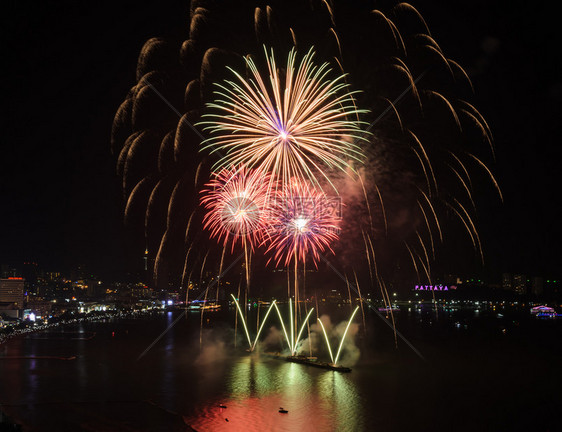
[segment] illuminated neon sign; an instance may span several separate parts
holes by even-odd
[[[449,291],[449,290],[448,286],[438,285],[415,285],[415,289],[413,290],[422,291],[420,290],[428,291],[426,290],[433,291]],[[451,285],[451,289],[456,289],[456,287],[452,286]]]

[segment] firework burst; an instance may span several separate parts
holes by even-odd
[[[207,211],[203,220],[204,228],[210,231],[211,237],[217,238],[226,247],[230,241],[232,250],[239,240],[247,241],[252,248],[261,242],[265,221],[265,212],[267,205],[267,186],[269,182],[269,175],[242,167],[224,169],[214,176],[201,192],[201,203]]]
[[[215,92],[216,100],[206,105],[215,112],[205,115],[202,123],[212,136],[202,143],[202,149],[221,156],[212,169],[219,170],[226,166],[245,165],[263,172],[272,172],[270,182],[286,186],[292,178],[309,181],[319,187],[321,179],[334,187],[326,172],[326,168],[354,172],[353,164],[364,160],[361,148],[358,144],[367,135],[361,129],[362,122],[357,119],[364,111],[357,109],[353,95],[344,81],[344,74],[331,80],[331,70],[328,62],[318,66],[313,63],[314,53],[311,49],[297,65],[296,52],[293,48],[289,53],[284,76],[277,65],[273,53],[265,51],[268,76],[263,75],[252,58],[246,56],[246,63],[252,77],[248,80],[232,69],[235,79],[218,86],[219,90]]]
[[[328,250],[332,251],[331,244],[338,238],[340,218],[339,213],[340,199],[330,199],[326,194],[309,183],[293,178],[290,183],[277,194],[270,207],[268,234],[265,241],[269,243],[267,251],[273,254],[272,259],[278,264],[288,265],[294,258],[295,262],[305,262],[307,256],[310,256],[316,265],[319,258],[319,253]]]

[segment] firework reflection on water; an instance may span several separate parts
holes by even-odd
[[[204,431],[240,430],[249,431],[294,431],[298,430],[317,431],[348,431],[364,429],[363,409],[361,398],[349,376],[330,371],[326,371],[305,367],[297,364],[254,356],[247,356],[239,359],[233,366],[227,378],[228,400],[218,398],[197,409],[192,416],[184,420],[197,430]],[[289,411],[286,415],[279,413],[280,406]],[[228,408],[218,408],[222,402]]]

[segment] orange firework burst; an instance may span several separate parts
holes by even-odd
[[[241,165],[271,173],[271,182],[285,186],[294,178],[310,182],[316,187],[320,187],[320,180],[334,186],[326,172],[328,168],[349,172],[354,172],[354,163],[363,161],[363,153],[357,142],[365,139],[358,116],[366,111],[357,109],[353,95],[344,81],[344,75],[331,79],[331,70],[327,62],[318,67],[313,61],[314,54],[311,49],[296,66],[296,52],[293,48],[289,53],[284,76],[276,64],[273,53],[264,52],[269,76],[263,76],[253,60],[247,56],[246,63],[252,77],[248,80],[232,69],[235,79],[218,86],[219,90],[215,92],[216,100],[208,105],[215,112],[204,116],[207,120],[201,123],[213,135],[203,143],[203,148],[222,155],[212,169]]]

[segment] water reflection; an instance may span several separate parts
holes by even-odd
[[[227,391],[222,397],[207,402],[207,406],[200,406],[188,421],[195,429],[203,431],[237,430],[254,431],[272,430],[281,431],[309,430],[314,431],[346,431],[361,430],[361,421],[362,401],[355,384],[347,375],[342,375],[336,372],[313,368],[257,355],[248,355],[234,360],[226,377],[225,387]],[[287,410],[287,414],[279,413],[280,408]],[[228,408],[220,408],[222,403]]]
[[[232,349],[229,344],[234,332],[219,326],[204,335],[204,345],[199,346],[200,320],[198,315],[176,326],[139,362],[138,355],[174,321],[172,315],[160,314],[149,319],[87,324],[13,339],[0,347],[0,355],[10,358],[0,360],[0,410],[8,406],[12,417],[23,419],[35,430],[107,430],[109,424],[124,430],[185,430],[184,420],[199,431],[365,431],[388,430],[531,430],[538,414],[539,399],[521,396],[520,377],[532,370],[532,382],[550,382],[550,386],[541,387],[545,399],[558,400],[560,352],[559,345],[560,328],[545,322],[504,319],[500,324],[507,334],[500,332],[497,318],[487,320],[487,310],[480,308],[480,319],[463,312],[436,320],[433,310],[404,312],[399,315],[401,329],[417,338],[416,345],[433,360],[422,364],[412,353],[395,350],[391,333],[385,327],[372,335],[373,348],[362,347],[362,360],[349,375],[287,362],[256,353],[252,355]],[[468,400],[481,415],[468,420],[463,410]],[[485,368],[472,368],[483,356],[493,359]],[[519,427],[520,412],[530,423],[529,428]],[[432,409],[419,401],[432,401]],[[279,413],[280,406],[287,410],[287,414]],[[455,329],[457,322],[463,330]]]
[[[177,350],[175,347],[175,343],[174,330],[168,331],[164,337],[163,343],[162,354],[159,359],[160,364],[159,368],[162,372],[160,382],[160,391],[162,395],[165,395],[165,399],[167,403],[173,403],[174,395],[169,393],[169,389],[174,387],[174,383],[176,380],[174,361],[177,355]],[[166,329],[169,328],[173,321],[173,313],[170,311],[166,313]]]
[[[349,375],[344,375],[334,372],[324,374],[320,377],[319,384],[319,398],[327,405],[332,418],[332,424],[335,430],[343,431],[344,430],[363,430],[361,424],[363,419],[361,414],[364,408],[362,402],[355,385],[351,380]]]

